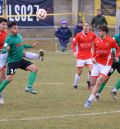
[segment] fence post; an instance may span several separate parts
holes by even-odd
[[[78,20],[78,0],[72,0],[72,23],[73,25],[77,24]]]

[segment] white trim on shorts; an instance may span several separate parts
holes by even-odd
[[[111,66],[105,65],[104,65],[97,63],[98,64],[93,64],[93,67],[91,73],[92,78],[93,77],[97,77],[101,74],[105,76],[106,78],[111,68]]]

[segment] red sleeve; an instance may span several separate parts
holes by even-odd
[[[79,40],[79,37],[81,37],[77,34],[73,39],[72,43],[72,47],[71,45],[73,53],[76,52],[76,45],[78,44]]]
[[[113,39],[112,45],[113,46],[111,47],[116,49],[116,57],[118,58],[120,55],[120,49],[116,41],[116,40]]]

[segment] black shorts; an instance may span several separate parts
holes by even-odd
[[[15,74],[16,70],[20,68],[21,69],[26,70],[26,68],[32,64],[31,62],[24,59],[20,60],[22,61],[16,62],[8,63],[7,70],[7,75],[10,75]]]
[[[119,74],[120,72],[120,62],[114,62],[112,65],[112,66],[108,74],[108,76],[111,76],[114,72],[116,69]]]

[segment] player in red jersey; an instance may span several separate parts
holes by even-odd
[[[87,108],[91,106],[92,101],[94,100],[100,86],[105,80],[111,68],[112,62],[113,64],[112,53],[112,48],[115,48],[116,50],[116,61],[120,60],[118,58],[120,53],[119,52],[119,48],[116,42],[113,38],[108,35],[107,36],[108,31],[108,27],[104,25],[103,25],[99,27],[99,36],[101,37],[96,38],[94,42],[94,56],[92,60],[94,64],[93,67],[92,71],[91,72],[91,78],[90,82],[91,86],[95,86],[93,88],[90,96],[86,102],[84,106],[87,107]]]
[[[94,41],[96,37],[95,33],[90,31],[90,27],[89,23],[85,22],[83,25],[83,31],[77,34],[74,38],[72,44],[72,49],[73,53],[77,60],[76,68],[77,66],[77,72],[75,76],[74,84],[74,88],[77,88],[78,86],[78,81],[80,80],[80,76],[82,72],[82,70],[86,65],[88,68],[88,81],[89,83],[89,78],[92,67],[93,64],[91,58],[92,60],[92,47],[93,41]],[[77,47],[77,51],[76,49]]]

